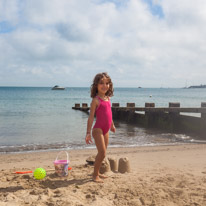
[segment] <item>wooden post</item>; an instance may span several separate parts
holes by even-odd
[[[201,113],[201,118],[204,120],[206,120],[206,113]],[[206,102],[202,102],[201,105],[202,108],[206,108]]]
[[[155,107],[155,103],[145,103],[145,108],[154,108]],[[145,115],[149,115],[150,112],[146,111],[145,110]]]
[[[118,103],[112,103],[112,107],[119,107],[121,105]]]
[[[80,108],[80,104],[79,103],[75,103],[75,108]]]
[[[88,106],[88,104],[86,103],[82,103],[82,108],[87,108]]]
[[[173,107],[180,107],[180,103],[176,102],[169,102],[169,106],[170,108]]]
[[[180,103],[178,102],[169,102],[169,108],[179,108],[180,107]],[[179,114],[179,112],[178,112],[172,111],[174,112],[169,112],[170,115],[171,113],[174,114]]]
[[[145,103],[145,107],[150,107],[154,108],[155,107],[155,103]]]
[[[133,107],[131,108],[135,107],[135,103],[127,103],[127,107]]]

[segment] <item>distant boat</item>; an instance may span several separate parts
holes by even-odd
[[[61,87],[57,85],[56,85],[51,89],[54,90],[65,90],[65,87]]]

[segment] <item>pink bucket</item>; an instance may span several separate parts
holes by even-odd
[[[54,162],[55,172],[57,176],[62,177],[67,176],[68,174],[69,158],[69,156],[67,152],[66,151],[63,151],[59,152],[57,156],[55,161]],[[58,160],[58,158],[60,154],[60,153],[64,152],[65,152],[67,157],[67,159],[65,160]]]

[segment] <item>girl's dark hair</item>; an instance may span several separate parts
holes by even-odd
[[[99,83],[101,79],[106,78],[108,79],[109,83],[109,89],[106,93],[105,95],[109,97],[113,96],[113,84],[109,75],[105,72],[101,73],[99,73],[94,77],[93,84],[91,86],[91,96],[92,98],[96,97],[96,96],[98,92],[97,88],[98,84]]]

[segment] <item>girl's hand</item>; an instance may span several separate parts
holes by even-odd
[[[110,130],[114,133],[116,132],[116,129],[113,123]]]
[[[93,143],[92,139],[91,134],[87,134],[85,138],[85,140],[86,144],[90,144]]]

